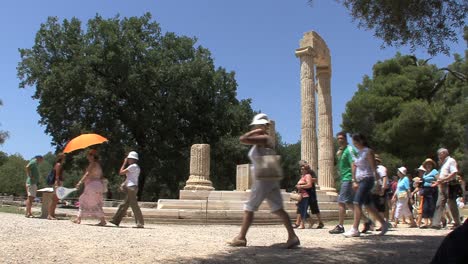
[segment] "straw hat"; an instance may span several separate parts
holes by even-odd
[[[422,164],[423,166],[427,163],[429,162],[432,163],[433,167],[435,168],[437,165],[435,161],[429,158],[427,158]]]
[[[377,154],[375,154],[375,160],[380,162],[381,164],[382,162],[382,161],[381,157]]]

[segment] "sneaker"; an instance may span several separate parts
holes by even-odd
[[[371,230],[371,228],[373,224],[371,220],[368,220],[365,224],[364,222],[364,227],[361,232],[361,233],[365,233],[370,230]]]
[[[389,228],[389,225],[386,223],[385,222],[382,226],[382,228],[379,234],[380,235],[382,236],[386,234]]]
[[[360,232],[356,229],[352,228],[350,230],[342,234],[346,237],[358,237],[360,236]]]
[[[321,221],[316,228],[317,229],[321,229],[325,226],[324,225]]]
[[[330,234],[337,234],[344,233],[345,231],[343,226],[339,225],[338,224],[335,228],[329,231]]]

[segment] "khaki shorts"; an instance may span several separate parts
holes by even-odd
[[[28,197],[36,197],[37,191],[37,185],[33,184],[31,185],[26,185],[27,193]]]

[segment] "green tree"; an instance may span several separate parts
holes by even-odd
[[[8,132],[0,130],[0,145],[2,145],[8,137],[8,135],[9,137]],[[3,104],[3,103],[0,99],[0,106],[4,105]]]
[[[349,10],[350,14],[358,23],[359,27],[374,31],[374,35],[383,40],[384,44],[388,46],[399,46],[409,44],[413,51],[419,47],[425,48],[429,54],[434,55],[440,53],[449,54],[449,49],[448,42],[456,42],[458,30],[463,29],[467,18],[468,10],[468,2],[465,0],[394,0],[390,1],[386,0],[335,0],[342,4]],[[314,1],[309,0],[309,4]]]
[[[210,52],[201,46],[195,46],[196,39],[169,33],[162,34],[159,25],[151,20],[150,13],[139,17],[102,19],[99,15],[87,22],[86,32],[82,30],[81,22],[75,18],[59,23],[57,18],[51,17],[42,25],[37,33],[34,46],[30,49],[20,49],[21,60],[18,66],[18,75],[21,80],[20,87],[35,86],[36,90],[33,98],[39,101],[38,112],[41,117],[40,123],[46,126],[46,133],[50,134],[58,149],[62,149],[68,140],[84,132],[96,132],[108,138],[110,143],[100,146],[101,160],[106,175],[114,177],[127,151],[132,150],[139,152],[142,170],[140,188],[145,199],[156,200],[162,193],[175,197],[180,186],[187,179],[190,145],[197,143],[207,143],[211,145],[214,162],[212,173],[215,184],[221,188],[231,187],[235,175],[235,161],[245,160],[245,153],[241,156],[237,145],[232,143],[244,131],[253,113],[249,100],[236,100],[237,84],[233,73],[221,68],[215,68]]]
[[[397,54],[394,58],[375,64],[373,68],[373,77],[365,76],[353,98],[347,103],[346,110],[343,116],[343,129],[350,132],[361,132],[369,137],[371,146],[384,155],[394,166],[405,165],[411,168],[415,168],[427,157],[436,158],[435,153],[439,147],[447,147],[459,162],[464,162],[462,153],[466,143],[465,131],[466,117],[468,113],[466,92],[468,87],[468,82],[459,76],[449,72],[467,72],[466,61],[458,55],[455,56],[456,61],[447,68],[449,73],[423,61],[418,61],[412,56],[404,56]],[[401,164],[395,164],[400,160]]]
[[[27,161],[23,159],[23,157],[17,154],[7,157],[5,162],[0,166],[0,182],[3,182],[0,186],[0,193],[4,193],[18,195],[25,195],[25,185],[26,179],[25,168]]]

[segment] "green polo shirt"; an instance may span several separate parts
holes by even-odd
[[[341,177],[341,181],[351,181],[352,179],[352,170],[351,168],[353,161],[357,155],[357,154],[356,150],[352,147],[353,146],[347,145],[341,154],[342,155],[337,157],[338,163],[338,171]]]
[[[31,177],[28,176],[26,182],[26,184],[31,185],[36,185],[38,184],[39,176],[39,171],[37,162],[36,158],[32,158],[34,159],[31,159],[27,166],[30,170],[30,173]]]

